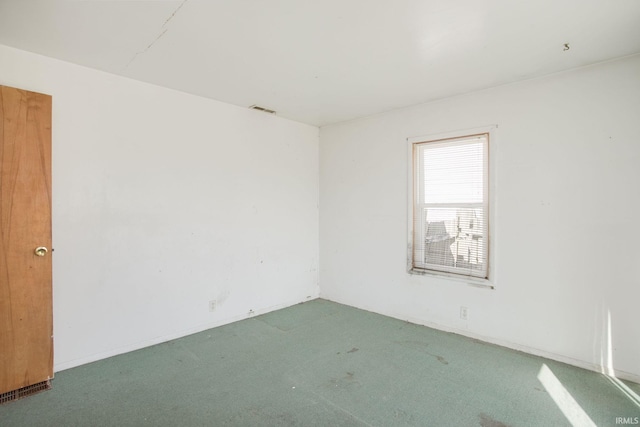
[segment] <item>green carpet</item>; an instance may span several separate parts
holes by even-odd
[[[0,406],[0,426],[7,426],[410,426],[566,426],[591,420],[598,426],[615,426],[617,417],[640,417],[640,403],[633,400],[640,394],[640,384],[625,382],[630,391],[624,392],[603,375],[567,365],[323,300],[316,300],[162,344],[57,373],[52,390]]]

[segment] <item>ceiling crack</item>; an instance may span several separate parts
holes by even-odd
[[[178,12],[184,5],[188,0],[183,0],[182,2],[175,10],[166,20],[163,25],[163,27],[167,25],[167,24]]]
[[[123,71],[127,69],[132,62],[140,55],[145,53],[163,36],[168,30],[168,28],[162,31],[146,48],[140,51],[136,52],[129,62],[124,67]]]
[[[162,32],[144,49],[135,53],[134,55],[124,67],[122,71],[124,72],[137,58],[138,56],[143,54],[147,52],[168,30],[168,28],[164,28],[169,22],[178,12],[184,5],[188,0],[183,0],[180,4],[167,19],[166,19],[161,28],[163,28]]]

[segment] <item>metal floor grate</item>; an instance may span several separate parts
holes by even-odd
[[[44,391],[51,389],[50,379],[42,382],[11,391],[0,394],[0,404],[4,404],[13,401]]]

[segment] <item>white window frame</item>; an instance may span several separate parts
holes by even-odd
[[[497,144],[496,141],[497,125],[483,127],[416,137],[407,138],[408,146],[408,236],[407,273],[450,279],[482,287],[494,288],[495,280],[494,260],[496,251],[493,230],[495,211],[494,189],[495,185],[495,169],[493,159]],[[417,154],[419,145],[432,142],[443,142],[449,140],[461,139],[483,134],[487,134],[487,142],[485,150],[484,191],[484,208],[486,213],[484,236],[487,240],[485,247],[486,252],[485,259],[487,266],[486,278],[476,277],[459,273],[453,268],[448,270],[439,265],[437,270],[430,269],[425,265],[416,265],[414,245],[414,222],[415,207],[419,202],[418,188],[421,177],[415,175],[421,170],[418,164],[419,160]]]

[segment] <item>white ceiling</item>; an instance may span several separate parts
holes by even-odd
[[[246,107],[255,104],[276,110],[280,116],[319,126],[542,75],[640,52],[640,0],[223,0],[134,1],[112,0],[0,0],[0,43],[131,78]]]

